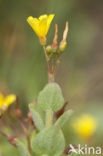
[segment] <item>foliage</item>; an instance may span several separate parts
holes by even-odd
[[[66,45],[66,41],[68,30],[68,22],[66,22],[66,26],[63,34],[63,38],[61,42],[60,41],[60,46],[58,46],[58,40],[57,42],[58,32],[58,27],[56,23],[54,38],[52,44],[50,45],[51,49],[48,53],[48,48],[46,48],[43,40],[47,39],[46,38],[47,33],[46,29],[48,25],[48,21],[50,26],[50,24],[54,15],[53,14],[51,19],[48,18],[51,16],[43,15],[38,19],[36,19],[29,17],[27,21],[29,20],[29,23],[33,28],[40,40],[41,45],[43,45],[44,52],[46,59],[48,68],[48,72],[49,82],[39,94],[37,100],[36,107],[34,104],[30,104],[29,107],[30,111],[29,116],[30,119],[30,113],[35,126],[39,132],[35,135],[35,134],[36,133],[32,134],[32,139],[30,139],[30,134],[27,129],[26,131],[24,128],[24,132],[26,133],[28,144],[28,148],[22,143],[17,138],[16,141],[17,145],[21,154],[22,155],[27,156],[31,155],[46,156],[59,156],[63,155],[65,148],[65,139],[61,128],[62,128],[64,124],[68,121],[72,113],[72,111],[68,111],[61,115],[59,119],[55,122],[54,121],[54,113],[58,111],[62,108],[64,104],[64,100],[60,86],[56,83],[54,81],[54,76],[56,72],[62,53],[65,49]],[[45,120],[42,120],[40,112],[37,110],[41,110],[45,115]],[[52,60],[51,70],[50,68],[50,59]],[[40,27],[40,31],[38,36],[38,31]],[[45,34],[44,35],[44,36],[41,35]],[[26,150],[25,151],[25,152],[22,151]]]

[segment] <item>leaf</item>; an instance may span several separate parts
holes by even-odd
[[[47,84],[45,87],[39,94],[37,101],[38,106],[44,111],[52,109],[52,110],[56,112],[57,111],[62,108],[63,104],[64,104],[64,100],[61,89],[60,88],[58,84],[56,83],[49,83],[51,84]]]
[[[31,156],[30,153],[29,153],[27,148],[25,144],[18,139],[15,139],[17,146],[19,150],[21,156]]]
[[[38,131],[34,130],[31,135],[31,143],[32,141],[35,137],[37,134],[37,132]]]
[[[29,106],[32,116],[34,122],[36,126],[36,127],[39,131],[43,129],[44,128],[44,124],[42,119],[41,118],[40,114],[35,110],[35,108],[34,104],[30,104]]]
[[[65,146],[65,142],[63,134],[60,128],[54,127],[55,126],[52,126],[44,128],[41,132],[37,134],[33,141],[31,145],[32,146],[32,150],[34,150],[34,152],[38,155],[44,155],[53,156],[57,156],[61,155],[64,150]]]
[[[72,110],[67,110],[69,111],[64,112],[62,116],[61,115],[57,121],[56,120],[55,126],[60,126],[58,127],[62,128],[64,124],[68,121],[73,112]]]

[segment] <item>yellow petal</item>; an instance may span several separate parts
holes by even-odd
[[[54,14],[50,14],[48,17],[47,24],[47,30],[46,30],[48,34],[48,31],[50,27],[50,25],[55,15]]]
[[[31,16],[30,15],[27,19],[28,22],[33,20],[33,17]]]
[[[2,106],[4,101],[4,97],[2,93],[0,93],[0,109]]]
[[[47,28],[47,18],[42,18],[42,20],[40,20],[38,30],[39,28],[40,37],[41,37],[45,38],[47,34],[47,30],[46,32]]]
[[[51,22],[54,16],[54,14],[52,14],[48,16],[45,14],[43,15],[41,15],[38,19],[36,18],[31,17],[33,16],[28,17],[27,21],[32,28],[35,32],[39,38],[46,38],[46,36],[48,32]]]
[[[4,103],[4,105],[8,107],[9,105],[13,103],[16,99],[16,96],[12,94],[10,95],[9,95],[5,98]]]
[[[39,18],[39,20],[42,20],[47,18],[48,17],[45,13],[43,16],[42,14]]]
[[[32,28],[35,32],[37,35],[38,36],[40,36],[39,27],[39,20],[36,18],[34,18],[31,16],[27,18],[27,21]]]
[[[27,22],[32,26],[35,24],[38,24],[39,22],[40,21],[36,18],[32,18],[34,17],[30,16],[27,18]]]
[[[54,14],[52,14],[48,16],[47,15],[43,15],[39,17],[40,20],[39,25],[40,33],[42,36],[40,37],[45,37],[47,35],[49,28],[54,16]]]

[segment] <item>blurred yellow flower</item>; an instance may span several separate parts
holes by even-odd
[[[29,16],[27,19],[27,21],[32,28],[35,32],[39,38],[40,39],[40,43],[43,45],[47,44],[46,43],[46,36],[48,32],[50,25],[54,17],[54,14],[49,14],[51,15],[41,15],[38,19],[36,18],[31,17],[33,16]]]
[[[97,125],[96,119],[92,116],[85,114],[82,115],[82,116],[75,120],[73,126],[75,131],[79,136],[80,137],[84,139],[87,139],[93,135],[96,129]]]
[[[16,100],[16,96],[12,94],[5,97],[4,97],[2,93],[0,93],[0,115],[5,111],[6,111],[9,106],[10,105]]]

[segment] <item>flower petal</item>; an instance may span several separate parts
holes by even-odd
[[[0,93],[0,109],[2,106],[4,101],[4,97],[2,93]]]
[[[48,16],[45,14],[43,15],[42,15],[37,19],[38,18],[34,18],[31,16],[28,17],[27,21],[32,28],[40,39],[42,38],[46,38],[46,36],[48,32],[51,22],[54,16],[54,14],[52,14]]]
[[[40,37],[44,37],[44,39],[47,34],[47,30],[46,32],[47,26],[47,18],[42,18],[42,20],[40,20],[39,25],[39,27]]]
[[[42,14],[39,18],[39,20],[42,20],[47,18],[48,17],[45,13],[43,16]]]
[[[54,14],[50,14],[48,17],[47,24],[47,31],[46,29],[47,33],[50,27],[50,25],[55,15]]]
[[[33,16],[29,16],[27,20],[27,21],[32,28],[35,32],[37,35],[38,36],[40,36],[39,25],[39,20],[36,18],[31,17]]]
[[[4,105],[8,107],[9,105],[13,103],[16,99],[16,96],[13,94],[9,95],[5,98],[4,103]]]

